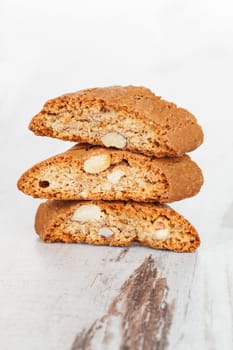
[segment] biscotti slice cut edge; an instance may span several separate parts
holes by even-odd
[[[29,129],[37,135],[45,136],[77,142],[86,143],[108,147],[114,147],[151,156],[160,157],[167,157],[181,156],[186,153],[195,149],[203,142],[203,132],[196,119],[192,114],[183,108],[179,108],[173,103],[165,101],[151,92],[149,89],[143,87],[129,86],[124,87],[118,86],[98,88],[84,90],[74,93],[64,95],[48,101],[40,112],[31,121]]]
[[[35,223],[35,230],[42,240],[46,242],[85,243],[100,245],[121,246],[128,246],[135,242],[153,248],[171,250],[179,252],[193,252],[200,246],[200,239],[198,234],[194,227],[182,216],[168,206],[151,203],[120,202],[88,201],[47,201],[39,206],[36,214]]]
[[[126,151],[109,148],[109,149],[82,144],[78,144],[66,152],[50,158],[37,164],[24,173],[18,181],[18,188],[26,194],[39,198],[66,200],[132,200],[140,202],[157,201],[157,202],[166,203],[183,199],[195,195],[201,188],[203,181],[201,170],[187,155],[179,158],[156,159]]]

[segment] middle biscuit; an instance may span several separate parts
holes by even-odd
[[[203,183],[203,177],[200,168],[187,155],[177,158],[169,158],[157,159],[138,154],[116,149],[91,146],[86,144],[79,144],[63,153],[52,157],[35,165],[24,173],[18,181],[18,188],[26,194],[39,198],[70,200],[131,200],[143,202],[154,201],[165,203],[176,201],[193,196],[198,193]]]

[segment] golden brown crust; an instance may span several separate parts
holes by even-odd
[[[179,252],[191,252],[197,249],[200,244],[200,239],[194,227],[183,217],[175,211],[166,205],[162,205],[151,203],[119,202],[89,201],[47,201],[39,206],[36,216],[35,223],[35,230],[42,240],[49,242],[64,242],[68,243],[75,242],[84,242],[94,244],[101,244],[123,246],[132,244],[133,241],[153,248],[173,250]],[[77,208],[86,204],[98,206],[104,214],[105,217],[95,222],[81,223],[73,220],[72,216]],[[169,228],[169,235],[165,240],[158,239],[153,236],[154,222],[159,218],[166,221]],[[114,231],[113,235],[109,237],[104,237],[99,234],[99,229],[106,225]]]
[[[89,200],[127,200],[131,199],[139,202],[154,201],[162,203],[167,203],[193,196],[199,191],[203,181],[202,173],[199,167],[187,155],[177,158],[156,159],[133,153],[126,151],[117,150],[112,148],[94,147],[80,143],[64,153],[57,155],[37,164],[24,173],[18,181],[18,188],[26,194],[41,198],[69,200],[80,200],[84,199]],[[89,174],[84,171],[84,163],[94,155],[101,155],[109,155],[111,162],[110,167],[98,174]],[[116,184],[110,184],[108,178],[109,174],[118,169],[124,170],[125,176]]]
[[[120,131],[125,135],[127,142],[125,149],[131,151],[158,157],[171,156],[180,156],[187,152],[191,151],[198,147],[203,141],[203,134],[201,128],[197,123],[196,118],[189,112],[183,108],[179,108],[173,103],[165,101],[151,92],[148,88],[141,87],[129,86],[125,87],[117,86],[112,87],[98,88],[84,90],[74,93],[64,95],[48,101],[40,113],[35,116],[32,120],[29,127],[36,135],[48,136],[78,142],[85,142],[96,145],[102,145],[101,136],[106,131]],[[106,112],[117,112],[116,121],[110,113],[110,119],[106,119]],[[89,132],[85,134],[85,129],[90,128]],[[150,135],[147,139],[145,134]]]

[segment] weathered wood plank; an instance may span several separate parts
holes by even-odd
[[[108,309],[107,313],[99,319],[94,322],[89,328],[81,331],[77,336],[71,350],[92,349],[126,349],[130,350],[139,349],[165,349],[168,344],[168,333],[172,320],[173,304],[168,304],[166,300],[168,289],[166,278],[158,278],[157,270],[151,256],[144,259],[143,263],[139,266],[122,286],[119,293],[113,300]]]

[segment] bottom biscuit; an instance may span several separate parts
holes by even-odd
[[[195,251],[200,244],[200,239],[196,230],[186,219],[168,206],[150,203],[91,201],[63,201],[49,200],[39,206],[36,214],[35,223],[35,228],[37,233],[44,242],[63,242],[70,243],[75,242],[79,243],[84,242],[92,244],[118,246],[128,246],[135,242],[154,248],[171,250],[179,252],[190,252]]]

